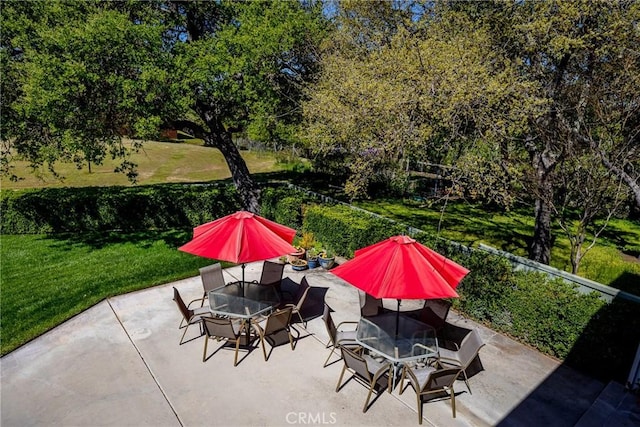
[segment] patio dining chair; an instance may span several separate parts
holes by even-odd
[[[280,333],[286,333],[292,350],[294,350],[293,338],[291,334],[290,324],[292,313],[292,307],[288,307],[281,310],[275,311],[259,323],[253,323],[252,326],[256,331],[259,336],[265,361],[269,360],[265,348],[265,339],[272,346],[269,356],[277,342],[274,338]]]
[[[304,328],[306,328],[306,322],[303,318],[301,314],[301,310],[309,292],[310,288],[305,275],[301,280],[300,284],[298,285],[296,293],[290,301],[284,301],[280,308],[292,307],[292,315],[297,315],[303,325]]]
[[[343,346],[340,349],[344,364],[336,389],[336,393],[352,378],[353,378],[365,385],[368,389],[367,397],[363,408],[363,412],[367,411],[372,393],[375,391],[378,395],[388,389],[390,390],[389,377],[390,363],[380,363],[376,361],[368,355],[361,355]],[[342,380],[344,375],[348,369],[352,375],[343,385]]]
[[[225,282],[222,270],[222,267],[220,263],[215,263],[215,264],[201,268],[199,270],[204,292],[201,306],[204,306],[204,301],[208,296],[209,291],[225,286]]]
[[[408,375],[409,381],[416,394],[419,424],[422,424],[423,417],[422,413],[423,399],[425,397],[433,398],[442,397],[449,397],[451,402],[453,418],[456,418],[455,401],[455,394],[453,385],[461,370],[460,368],[451,368],[437,369],[429,366],[418,369],[413,369],[406,365],[404,365],[400,385],[400,395],[404,390],[404,381]]]
[[[282,263],[278,263],[270,261],[264,261],[260,279],[258,283],[261,285],[274,286],[279,293],[281,289],[281,284],[285,265]]]
[[[383,303],[382,299],[373,297],[373,296],[361,290],[358,289],[361,314],[362,317],[370,317],[380,315],[383,311]]]
[[[418,320],[419,320],[433,327],[438,335],[443,332],[447,317],[451,306],[451,302],[445,299],[427,299],[424,304],[419,314]]]
[[[336,326],[331,314],[331,308],[324,302],[324,309],[322,317],[330,340],[326,343],[326,348],[332,348],[323,366],[325,368],[334,352],[342,346],[355,350],[360,346],[356,343],[356,338],[358,321],[345,321],[341,322]],[[357,326],[352,330],[341,330],[340,327],[347,324],[354,324]]]
[[[480,349],[485,345],[482,340],[477,330],[473,330],[463,338],[462,342],[457,350],[452,350],[441,347],[439,350],[439,356],[438,363],[446,367],[446,365],[459,367],[464,378],[464,381],[468,389],[470,394],[472,394],[468,381],[467,369],[471,363],[479,353]]]
[[[211,317],[211,313],[208,307],[199,307],[194,309],[188,308],[195,302],[201,301],[198,299],[193,300],[188,304],[185,303],[176,287],[173,287],[174,295],[173,299],[176,303],[182,315],[182,318],[178,329],[185,328],[179,344],[182,345],[189,326],[196,324],[200,324],[200,334],[203,335],[202,322],[203,318],[207,317]]]
[[[216,318],[203,318],[203,325],[206,336],[203,353],[203,362],[207,361],[207,346],[210,339],[214,339],[218,341],[224,340],[225,342],[212,355],[229,343],[235,344],[234,366],[237,366],[238,355],[239,349],[243,335],[242,333],[246,330],[244,322],[235,321],[229,318],[214,317]]]

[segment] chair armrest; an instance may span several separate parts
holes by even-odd
[[[205,298],[206,297],[201,297],[203,298],[198,298],[191,301],[187,304],[187,308],[190,308],[191,304],[195,303],[196,302],[203,302]]]
[[[419,343],[414,343],[412,347],[412,351],[411,352],[412,356],[416,354],[414,353],[416,348],[427,350],[429,351],[427,352],[431,352],[433,351],[432,348],[429,347]]]
[[[342,321],[344,322],[340,322],[336,327],[338,329],[340,329],[340,326],[344,324],[353,324],[357,325],[360,323],[357,321]]]
[[[375,377],[379,377],[382,374],[389,371],[390,367],[392,366],[391,363],[387,362],[386,362],[382,364],[382,365],[375,374]]]
[[[442,348],[451,349],[457,351],[459,351],[460,347],[459,346],[456,342],[448,340],[437,338],[438,343],[438,347]]]
[[[445,357],[438,357],[436,363],[441,366],[444,364],[444,365],[457,366],[461,366],[460,362],[457,360]]]

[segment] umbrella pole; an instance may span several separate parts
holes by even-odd
[[[242,295],[244,298],[244,293],[245,277],[245,263],[241,264],[242,272],[242,289],[243,295]]]
[[[396,323],[395,336],[397,340],[399,329],[399,322],[400,304],[401,299],[397,299],[397,304],[396,319]]]

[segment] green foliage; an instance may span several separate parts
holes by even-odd
[[[640,339],[640,309],[637,303],[621,300],[615,300],[609,304],[600,299],[597,293],[582,294],[572,285],[559,280],[553,280],[542,274],[531,272],[514,272],[506,260],[480,251],[470,252],[454,245],[440,245],[438,251],[470,269],[470,273],[464,278],[457,288],[460,298],[454,301],[454,307],[471,317],[536,348],[540,351],[563,360],[571,366],[602,380],[615,380],[624,382]]]
[[[619,299],[614,299],[610,304],[606,304],[591,318],[564,360],[569,365],[588,372],[603,381],[614,379],[621,383],[625,382],[634,359],[640,339],[640,310],[637,303]]]
[[[173,93],[170,89],[172,76],[163,67],[167,59],[162,50],[161,28],[150,20],[131,21],[126,14],[105,8],[105,4],[94,2],[65,2],[53,1],[40,4],[29,2],[9,2],[3,6],[3,22],[11,23],[2,44],[5,49],[21,51],[23,55],[13,55],[3,66],[3,72],[18,70],[12,91],[12,101],[3,108],[3,139],[11,142],[16,152],[34,165],[52,168],[55,160],[73,161],[79,168],[91,163],[100,164],[107,155],[123,160],[118,167],[134,180],[135,172],[127,158],[130,151],[122,145],[119,137],[125,132],[143,137],[156,133],[162,118],[171,113],[168,107]]]
[[[488,256],[483,252],[475,251],[462,257],[458,256],[451,257],[471,271],[459,286],[461,290],[461,296],[458,302],[461,310],[482,321],[495,322],[500,323],[504,322],[504,310],[505,300],[509,299],[514,287],[512,273],[512,266],[507,260],[496,256]]]
[[[0,208],[3,213],[1,220],[3,234],[31,234],[69,232],[81,233],[87,231],[164,229],[193,227],[233,212],[241,208],[235,190],[229,186],[221,187],[197,185],[168,184],[140,187],[100,187],[47,189],[10,192],[3,192],[0,201]]]
[[[305,203],[314,199],[310,196],[306,196],[302,193],[291,189],[270,187],[263,189],[261,197],[261,215],[276,222],[296,229],[300,229],[302,225],[302,210]]]
[[[4,1],[2,11],[3,29],[0,54],[3,75],[12,76],[10,83],[2,79],[2,151],[0,171],[10,176],[13,158],[27,161],[36,169],[48,168],[53,171],[56,163],[74,161],[79,168],[101,163],[108,155],[121,162],[114,171],[124,173],[134,182],[137,176],[136,164],[128,157],[141,148],[142,140],[157,136],[161,126],[183,123],[208,144],[219,148],[226,159],[245,208],[258,211],[258,189],[235,145],[231,141],[230,128],[240,129],[269,140],[294,142],[293,128],[300,119],[298,104],[304,84],[316,70],[316,44],[322,40],[326,25],[321,4],[286,1],[218,2],[103,2],[51,0],[46,2]],[[136,138],[132,151],[122,143],[123,135]]]
[[[393,235],[400,234],[406,230],[403,226],[396,225],[382,219],[373,217],[365,213],[359,212],[342,205],[329,206],[321,205],[310,205],[305,208],[302,230],[313,232],[317,240],[323,243],[323,245],[341,255],[352,256],[355,250],[377,242]]]
[[[514,276],[516,287],[509,298],[505,300],[506,309],[510,316],[512,323],[503,327],[507,332],[532,345],[544,352],[562,359],[566,358],[578,339],[583,333],[588,323],[605,304],[596,293],[586,294],[580,294],[575,287],[560,280],[551,280],[542,274],[530,273],[519,273]]]
[[[548,264],[552,240],[548,234],[567,194],[581,212],[587,229],[596,219],[607,215],[611,205],[596,194],[611,195],[604,184],[611,182],[636,189],[640,159],[634,145],[640,126],[638,81],[640,70],[635,48],[640,42],[637,26],[640,10],[637,2],[608,3],[579,1],[553,2],[422,2],[423,13],[410,16],[400,3],[347,1],[338,4],[337,29],[326,45],[321,76],[310,89],[304,108],[306,123],[301,136],[313,152],[317,167],[349,175],[344,190],[351,199],[370,196],[373,183],[388,182],[401,189],[403,168],[417,161],[448,165],[444,173],[456,194],[510,208],[523,199],[549,215],[534,214],[535,226],[530,253],[532,258]],[[591,181],[567,166],[577,159],[587,167],[582,171],[603,170]],[[640,195],[636,190],[635,201],[640,204]]]

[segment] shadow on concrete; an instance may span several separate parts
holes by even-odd
[[[300,313],[304,322],[307,322],[318,317],[321,317],[323,313],[325,297],[329,288],[315,286],[311,286],[301,308]],[[284,295],[296,295],[299,284],[290,278],[286,277],[281,281],[281,290]],[[297,315],[292,316],[292,323],[296,324],[301,322]]]
[[[624,384],[629,373],[640,341],[640,306],[630,301],[617,298],[610,303],[604,306],[593,316],[561,365],[551,374],[515,408],[500,421],[499,426],[555,426],[596,425],[603,426],[640,425],[640,403],[635,403],[635,408],[621,409],[616,401],[607,406],[614,412],[600,417],[592,412],[597,405],[593,405],[610,382]],[[625,399],[626,392],[620,387],[622,395],[611,398],[616,399]],[[592,423],[595,418],[601,420],[596,424]]]

